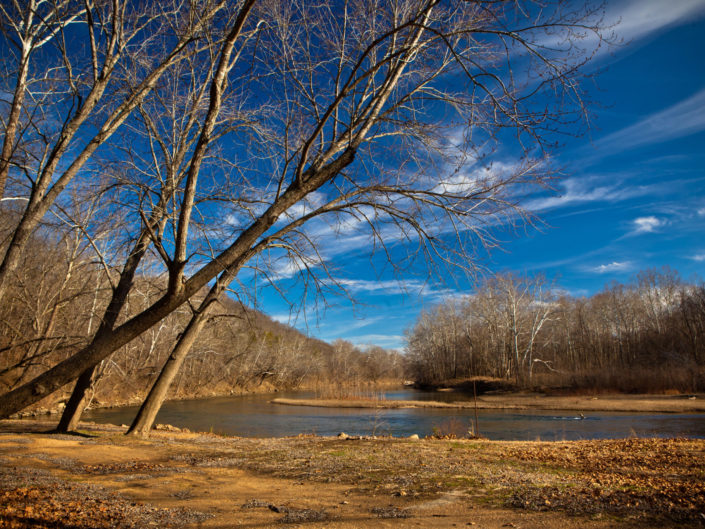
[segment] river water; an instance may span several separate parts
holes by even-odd
[[[389,435],[401,437],[417,434],[422,437],[437,431],[461,436],[467,432],[474,420],[474,410],[430,408],[375,410],[371,409],[325,408],[279,405],[270,403],[272,394],[166,402],[155,421],[193,430],[248,437],[279,437],[303,434],[329,436],[344,432],[350,435]],[[508,410],[478,410],[479,433],[492,440],[565,440],[639,437],[690,437],[705,438],[705,414],[670,414],[607,412],[585,412],[583,420],[576,411]],[[87,411],[83,419],[100,423],[129,424],[135,416],[137,407],[112,408]],[[386,399],[431,400],[462,400],[462,396],[409,390],[386,392]],[[303,392],[275,394],[276,397],[295,398],[311,398],[312,394]]]

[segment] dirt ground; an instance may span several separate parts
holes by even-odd
[[[516,409],[571,410],[580,412],[591,411],[649,412],[658,413],[705,413],[705,395],[611,395],[589,396],[556,396],[537,393],[503,393],[493,395],[485,394],[477,398],[477,409]],[[475,403],[466,396],[458,396],[458,401],[449,402],[371,399],[295,399],[275,398],[272,402],[279,404],[324,407],[377,408],[418,408],[422,407],[445,408],[474,408]]]
[[[120,427],[84,424],[80,436],[42,434],[54,424],[34,421],[1,421],[0,426],[0,528],[79,528],[180,527],[223,528],[227,527],[378,528],[434,527],[517,528],[705,527],[705,440],[639,440],[556,442],[507,442],[448,439],[342,438],[298,437],[275,439],[253,439],[155,431],[147,441],[125,437]]]

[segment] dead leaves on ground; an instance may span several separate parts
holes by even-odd
[[[463,489],[491,504],[508,504],[515,507],[540,511],[558,510],[578,515],[609,513],[622,517],[654,520],[662,518],[683,522],[701,523],[700,513],[705,512],[705,443],[701,440],[677,439],[633,439],[527,443],[429,439],[418,444],[396,439],[362,440],[353,442],[318,438],[271,440],[237,439],[231,446],[242,467],[283,477],[325,482],[332,481],[354,483],[357,490],[372,494],[407,495],[432,495],[446,490]]]
[[[98,499],[88,497],[80,501],[75,500],[66,502],[57,500],[51,490],[35,487],[24,487],[0,493],[0,528],[17,529],[27,527],[42,529],[71,527],[76,529],[93,528],[133,527],[127,520],[124,506]]]
[[[252,499],[241,506],[241,509],[250,509],[263,508],[268,509],[274,512],[284,514],[284,517],[279,520],[282,523],[288,524],[291,523],[302,523],[328,521],[332,517],[324,510],[320,510],[301,508],[295,508],[285,505],[276,505],[269,502]]]
[[[507,449],[508,456],[547,468],[558,468],[569,471],[574,482],[573,486],[553,487],[527,487],[514,493],[508,503],[513,506],[537,510],[561,509],[576,514],[592,514],[605,512],[619,515],[657,517],[663,516],[681,522],[689,521],[696,522],[705,510],[705,457],[702,442],[684,439],[626,439],[542,444]]]
[[[0,489],[0,529],[133,529],[149,527],[180,527],[187,524],[205,521],[210,515],[182,508],[160,508],[132,501],[95,485],[66,481],[42,472],[29,472],[20,468],[13,468],[12,476],[8,478],[8,468],[0,469],[0,484],[5,487]],[[28,484],[21,486],[11,486],[12,481],[20,481]]]
[[[103,475],[112,474],[118,474],[128,472],[145,472],[154,473],[165,470],[165,466],[163,464],[147,462],[133,461],[132,462],[122,463],[114,463],[91,465],[83,465],[83,472],[90,474],[99,474]]]

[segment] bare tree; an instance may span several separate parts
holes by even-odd
[[[512,358],[514,365],[514,372],[518,382],[522,383],[527,375],[530,382],[533,372],[535,344],[539,333],[556,309],[555,301],[551,286],[546,284],[544,276],[526,277],[517,277],[511,274],[501,274],[494,277],[484,286],[482,295],[488,295],[494,300],[495,308],[499,313],[505,331],[508,335]]]
[[[147,97],[138,105],[136,121],[142,126],[137,134],[134,125],[124,145],[116,146],[119,158],[104,162],[106,169],[120,187],[127,188],[114,200],[133,204],[136,211],[136,234],[113,287],[112,296],[94,339],[98,339],[113,329],[124,307],[133,285],[133,280],[148,250],[154,244],[157,252],[163,251],[162,241],[169,217],[178,216],[173,207],[173,200],[189,171],[188,156],[199,138],[200,125],[208,95],[205,84],[200,85],[192,81],[213,70],[214,65],[190,55],[163,75],[156,94]],[[83,372],[78,379],[58,426],[57,431],[69,431],[75,428],[87,403],[87,390],[95,384],[96,372],[94,366]],[[235,124],[242,125],[242,117],[228,115],[226,130]],[[130,141],[138,137],[144,153]]]
[[[469,369],[472,364],[471,357],[472,351],[464,334],[465,330],[470,323],[470,313],[461,309],[461,302],[454,300],[447,300],[430,310],[422,312],[412,330],[407,333],[407,350],[411,361],[417,374],[418,381],[431,384],[473,374]]]
[[[166,71],[191,51],[192,43],[214,15],[223,9],[224,2],[207,2],[200,7],[177,3],[170,7],[150,2],[133,3],[122,0],[96,3],[67,0],[59,2],[34,1],[2,11],[5,45],[11,49],[19,46],[10,118],[5,126],[0,177],[3,187],[13,165],[24,189],[28,189],[25,208],[0,264],[0,300],[6,291],[9,274],[17,268],[21,255],[33,232],[58,198],[81,172],[99,147],[103,146],[125,122]],[[12,162],[12,152],[17,149],[19,129],[23,131],[21,143],[30,145],[19,161]],[[72,42],[76,35],[66,36],[68,25],[80,27],[79,42]],[[37,49],[51,43],[51,54],[38,54]],[[26,123],[20,123],[21,114],[26,116]]]
[[[505,378],[515,377],[518,383],[531,382],[533,366],[536,361],[546,364],[547,360],[535,357],[540,332],[555,313],[557,307],[552,290],[543,276],[520,277],[507,273],[490,277],[479,284],[475,293],[465,299],[463,303],[451,298],[430,311],[423,312],[408,335],[408,349],[419,380],[423,382],[437,383],[460,377],[483,375],[493,375]],[[475,358],[475,348],[479,349],[486,358]]]
[[[21,117],[30,86],[35,79],[30,79],[30,62],[41,48],[46,46],[53,40],[60,37],[69,26],[79,21],[85,13],[85,6],[78,2],[67,0],[49,3],[39,0],[29,0],[25,2],[8,2],[0,5],[0,30],[4,34],[5,48],[5,61],[14,63],[14,86],[11,91],[12,95],[7,120],[3,122],[3,135],[2,152],[0,156],[0,198],[3,197],[14,152],[18,149],[17,142],[27,124],[22,122]]]
[[[326,261],[314,233],[332,222],[338,233],[350,224],[367,226],[374,242],[394,260],[388,241],[402,241],[416,245],[419,256],[432,262],[471,264],[473,244],[493,244],[488,229],[499,221],[519,222],[522,212],[516,201],[527,185],[542,182],[550,172],[544,160],[531,155],[545,151],[552,133],[564,127],[569,115],[580,117],[585,110],[577,82],[592,50],[580,49],[581,42],[593,47],[601,44],[601,31],[594,11],[559,5],[551,9],[519,10],[512,2],[449,2],[409,0],[395,3],[345,2],[335,11],[326,3],[245,1],[207,51],[217,65],[212,74],[195,81],[208,84],[208,108],[201,122],[198,139],[188,157],[188,171],[177,196],[175,214],[167,227],[168,245],[153,237],[168,276],[168,289],[152,306],[93,341],[90,346],[2,398],[0,413],[4,417],[56,390],[174,311],[218,275],[225,282],[264,251],[290,255],[302,263]],[[262,128],[270,131],[272,142],[254,146],[237,129],[220,136],[215,132],[227,92],[245,104],[268,110],[258,117]],[[241,160],[226,189],[230,222],[223,227],[224,208],[213,207],[217,199],[202,172],[204,156],[216,149]],[[482,171],[479,157],[486,155],[493,141],[511,142],[513,132],[517,162]],[[220,233],[195,229],[209,221],[220,223]]]
[[[98,208],[100,200],[86,189],[73,191],[70,210],[61,208],[42,223],[42,229],[33,236],[33,251],[23,254],[22,266],[12,275],[12,283],[8,294],[10,303],[4,304],[1,318],[0,335],[9,343],[3,344],[2,375],[19,374],[12,386],[40,372],[39,366],[50,367],[58,355],[64,357],[73,350],[86,344],[86,336],[92,335],[103,304],[103,293],[106,287],[104,271],[95,257],[95,249],[84,237],[86,226],[91,225],[95,237],[94,244],[100,244],[110,231],[108,225],[113,218]]]

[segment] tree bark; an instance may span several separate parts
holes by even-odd
[[[167,360],[129,429],[127,434],[137,436],[147,436],[165,399],[171,385],[207,320],[208,305],[194,315]]]
[[[76,430],[82,414],[88,404],[88,399],[87,392],[97,379],[98,375],[98,366],[93,366],[82,373],[77,380],[70,398],[67,403],[59,423],[55,431],[61,433],[66,433]]]
[[[18,267],[21,254],[43,218],[63,191],[91,158],[97,149],[109,140],[153,88],[168,68],[178,60],[191,41],[197,29],[206,23],[206,18],[214,15],[221,8],[216,6],[203,20],[180,37],[159,64],[136,86],[119,106],[111,112],[94,135],[71,162],[66,162],[67,167],[61,175],[56,176],[56,171],[62,164],[64,154],[70,150],[75,136],[81,127],[90,117],[103,96],[123,50],[106,55],[101,76],[96,80],[80,106],[70,118],[65,122],[61,132],[37,178],[33,183],[31,195],[24,213],[14,233],[0,265],[0,300],[6,295],[9,275]]]
[[[22,42],[23,46],[15,90],[10,113],[5,131],[3,142],[2,151],[0,155],[0,198],[3,197],[11,163],[11,159],[13,151],[16,145],[16,137],[18,133],[20,116],[27,86],[27,76],[29,68],[29,63],[30,49],[26,42]]]
[[[236,276],[237,270],[228,270],[224,272],[208,293],[191,319],[178,342],[171,353],[127,433],[128,435],[141,436],[147,436],[166,397],[168,390],[201,331],[208,320],[208,315],[212,307],[225,289]]]

